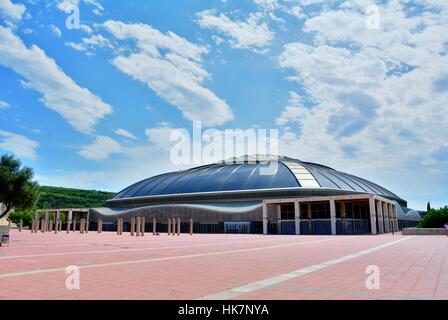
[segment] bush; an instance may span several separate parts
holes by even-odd
[[[437,209],[433,209],[429,210],[419,222],[417,226],[419,228],[443,228],[444,224],[448,222],[448,207],[446,206],[443,208]]]

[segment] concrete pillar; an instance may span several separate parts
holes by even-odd
[[[281,234],[282,233],[281,226],[282,228],[281,221],[281,205],[279,204],[276,205],[277,209],[277,234]]]
[[[378,220],[378,230],[377,230],[379,234],[383,234],[384,232],[383,214],[381,202],[382,201],[376,200],[376,209]]]
[[[156,224],[157,222],[155,218],[153,218],[153,235],[156,235]]]
[[[181,230],[181,222],[180,218],[177,218],[177,234],[179,237]]]
[[[399,230],[398,220],[397,213],[397,209],[396,205],[392,205],[392,211],[394,215],[394,221],[395,231],[398,232]]]
[[[75,232],[76,232],[77,225],[76,227],[77,223],[77,217],[74,217],[72,221],[73,226],[72,231]]]
[[[330,209],[331,227],[331,233],[332,235],[336,235],[336,210],[335,201],[334,199],[330,199]]]
[[[45,233],[45,219],[42,219],[41,222],[40,227],[40,231],[43,233]]]
[[[40,219],[36,219],[36,229],[35,233],[37,233],[40,229]]]
[[[263,203],[262,210],[263,228],[263,234],[266,235],[268,234],[268,211],[267,204],[265,203]]]
[[[85,228],[86,220],[84,219],[80,219],[80,234],[84,234],[85,232]]]
[[[48,232],[49,224],[49,211],[46,211],[45,216],[45,220],[44,227],[43,231],[46,232]]]
[[[138,217],[136,219],[136,234],[138,237],[142,234],[140,234],[141,223],[141,219],[142,218]]]
[[[312,234],[313,234],[312,217],[312,207],[311,203],[308,203],[307,206],[307,213],[308,221],[309,233]]]
[[[141,236],[144,236],[145,234],[145,217],[141,217],[141,227],[140,232],[141,230]]]
[[[19,232],[22,232],[23,225],[23,221],[24,220],[20,219],[19,230]]]
[[[53,230],[54,222],[55,221],[51,219],[50,221],[49,219],[49,228],[48,232],[52,232]]]
[[[346,232],[346,205],[345,201],[341,201],[340,203],[341,213],[341,221],[342,233],[345,234]]]
[[[87,234],[89,230],[89,226],[90,220],[89,220],[90,218],[90,213],[88,210],[85,224],[85,231]]]
[[[172,221],[172,235],[174,236],[176,233],[176,218],[173,218]]]
[[[384,202],[382,202],[383,211],[384,225],[385,233],[389,233],[390,232],[389,225],[389,218],[387,204]]]
[[[32,220],[31,233],[34,233],[35,225],[35,219]]]
[[[117,235],[120,235],[120,217],[117,217]]]
[[[296,235],[300,235],[300,205],[299,201],[295,201],[294,203],[295,215],[295,233]]]
[[[374,236],[375,235],[377,234],[376,219],[376,215],[375,200],[373,196],[369,198],[369,208],[370,216],[371,232]]]
[[[66,220],[67,222],[67,229],[66,227],[67,233],[69,233],[73,217],[73,213],[72,210],[69,210],[68,212],[68,216]]]
[[[191,218],[189,219],[190,225],[190,235],[194,234],[193,233],[193,219]]]
[[[102,219],[98,219],[97,224],[97,231],[98,233],[102,233]]]
[[[171,218],[168,218],[167,231],[168,235],[172,234],[171,233]]]
[[[135,235],[135,217],[131,217],[130,224],[130,235],[133,236]]]
[[[388,208],[390,219],[390,230],[395,232],[395,215],[393,211],[393,205],[390,203],[388,203]]]

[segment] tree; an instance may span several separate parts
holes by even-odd
[[[431,206],[429,201],[428,200],[427,207],[427,211],[430,211],[431,210]]]
[[[0,212],[0,219],[7,215],[13,208],[20,210],[24,210],[33,208],[37,202],[39,186],[36,181],[32,181],[34,173],[32,169],[26,166],[22,167],[20,160],[16,159],[12,156],[8,155],[2,155],[0,159],[0,203],[2,203],[6,206],[6,210],[4,212]]]
[[[425,214],[418,224],[417,227],[422,228],[443,228],[444,224],[448,222],[448,208],[446,205],[445,207],[438,209],[432,209]]]

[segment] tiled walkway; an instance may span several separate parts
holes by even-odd
[[[273,236],[251,235],[206,235],[202,234],[174,236],[147,234],[143,237],[132,237],[128,234],[102,233],[91,232],[83,235],[76,233],[47,234],[12,231],[10,247],[0,247],[0,299],[201,299],[216,298],[239,299],[448,299],[448,236],[426,236],[406,237],[398,235],[364,236]],[[80,290],[66,288],[66,266],[74,265],[80,267]],[[366,284],[367,277],[366,268],[373,265],[379,269],[379,289],[367,289]]]

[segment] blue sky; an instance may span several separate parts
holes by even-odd
[[[429,199],[434,207],[448,204],[448,55],[448,2],[443,0],[359,1],[287,0],[205,1],[103,1],[98,0],[26,1],[0,0],[0,153],[13,153],[35,169],[36,177],[41,184],[117,191],[138,180],[162,172],[182,169],[169,162],[170,133],[173,128],[191,129],[193,120],[201,120],[204,128],[256,128],[279,129],[279,153],[307,161],[318,162],[371,180],[393,191],[408,201],[411,208],[424,209]],[[73,13],[73,4],[79,8],[80,28],[68,29],[65,22]]]

